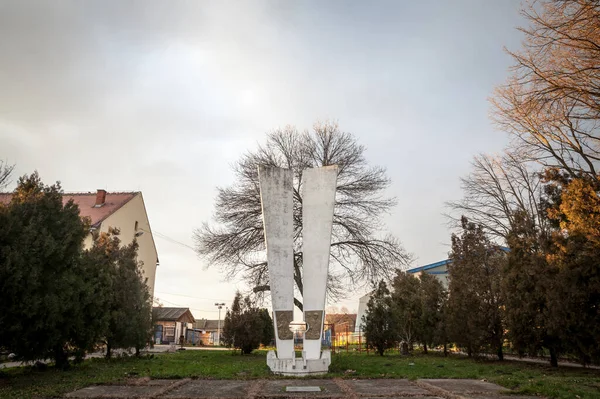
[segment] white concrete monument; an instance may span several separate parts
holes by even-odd
[[[294,299],[293,172],[288,169],[260,166],[259,171],[259,179],[267,255],[277,352],[271,350],[267,356],[267,363],[272,371],[277,374],[296,376],[327,373],[331,360],[330,351],[321,351],[321,344],[324,316],[330,247],[338,167],[333,166],[303,170],[303,192],[302,201],[303,223],[302,235],[304,320],[308,326],[305,334],[302,358],[295,358],[293,334],[289,327],[293,317]]]

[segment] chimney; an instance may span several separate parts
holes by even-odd
[[[106,190],[100,189],[97,190],[96,201],[94,207],[100,207],[104,205],[105,204],[106,196]]]

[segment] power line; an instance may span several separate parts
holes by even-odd
[[[218,310],[209,310],[194,308],[190,308],[186,306],[168,301],[163,299],[157,298],[156,299],[160,302],[165,302],[172,305],[180,307],[186,307],[192,310],[194,310],[202,312],[218,312]]]
[[[166,240],[170,242],[187,248],[190,249],[195,252],[195,248],[189,245],[174,239],[158,232],[155,232],[157,236],[158,237]]]
[[[229,299],[217,298],[211,298],[192,296],[182,294],[178,294],[165,292],[161,292],[155,291],[159,294],[171,295],[176,296],[186,297],[196,299],[212,300],[221,301],[226,301]]]
[[[188,248],[195,252],[195,248],[189,245],[172,238],[155,230],[154,229],[151,233],[151,234],[175,244]],[[142,229],[140,230],[147,231],[143,229]]]

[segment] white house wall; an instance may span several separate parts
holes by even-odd
[[[369,301],[371,297],[371,293],[368,293],[360,298],[355,326],[355,332],[359,332],[363,330],[363,323],[362,319],[366,312],[368,301]]]
[[[110,227],[114,227],[119,228],[120,232],[119,237],[123,246],[131,243],[135,237],[136,232],[135,227],[136,220],[138,223],[138,228],[137,232],[144,232],[136,238],[139,246],[138,253],[138,261],[143,262],[142,269],[143,273],[152,296],[154,295],[155,277],[158,257],[150,229],[148,218],[141,193],[137,193],[134,197],[108,217],[103,221],[100,228],[100,232],[108,232]],[[92,239],[90,234],[83,244],[90,248],[92,244]]]

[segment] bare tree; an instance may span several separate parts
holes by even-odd
[[[10,165],[5,162],[0,160],[0,191],[7,187],[11,182],[10,178],[14,170],[15,165]]]
[[[390,279],[395,269],[409,264],[409,256],[394,237],[388,235],[378,236],[383,227],[381,216],[395,206],[395,199],[384,197],[384,192],[390,183],[383,168],[369,166],[364,156],[365,147],[358,144],[351,134],[340,131],[336,123],[315,124],[312,132],[299,132],[292,126],[268,134],[266,144],[244,155],[234,166],[236,181],[232,186],[218,189],[214,217],[216,225],[206,223],[194,232],[197,253],[206,258],[210,265],[220,266],[229,278],[240,275],[252,286],[255,293],[263,293],[269,290],[268,271],[266,259],[258,177],[258,165],[291,168],[294,175],[293,199],[294,203],[294,280],[299,293],[303,293],[302,276],[302,171],[307,168],[335,165],[339,167],[333,224],[328,291],[329,298],[336,299],[343,297],[348,287],[385,278]],[[294,304],[302,310],[302,303],[297,297]]]
[[[498,89],[492,101],[494,109],[494,118],[500,128],[511,135],[515,146],[526,150],[527,157],[546,166],[558,167],[573,175],[583,172],[596,177],[600,158],[600,6],[597,0],[550,0],[541,2],[533,0],[522,13],[530,23],[530,27],[520,29],[525,35],[524,46],[521,51],[515,52],[508,51],[515,61],[511,76],[506,84]]]
[[[472,172],[460,180],[464,195],[463,200],[445,203],[452,210],[448,216],[453,224],[460,227],[460,220],[463,215],[476,224],[481,226],[490,234],[505,241],[508,235],[513,229],[516,215],[526,215],[530,222],[544,231],[547,227],[547,220],[540,206],[540,200],[543,193],[542,182],[539,172],[528,168],[528,164],[524,162],[521,153],[506,152],[498,158],[483,154],[475,157],[472,163]]]

